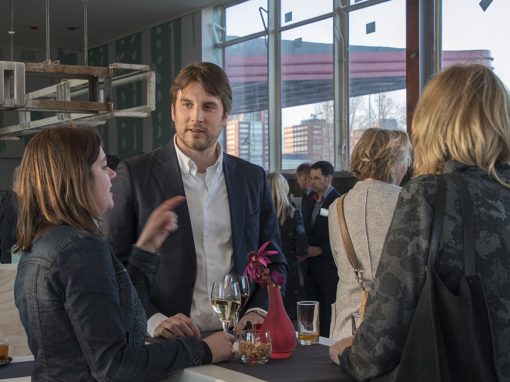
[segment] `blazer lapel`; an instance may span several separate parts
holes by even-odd
[[[179,195],[185,196],[184,185],[183,185],[181,172],[173,141],[173,139],[164,149],[157,152],[154,158],[154,164],[152,168],[156,181],[159,185],[161,193],[164,197],[163,201],[171,197]],[[191,222],[188,207],[187,200],[185,202],[176,207],[175,211],[179,218],[179,230],[183,237],[189,253],[194,254],[193,258],[196,258]]]
[[[234,256],[234,269],[237,269],[237,254],[239,254],[239,247],[240,243],[238,238],[242,237],[244,230],[244,222],[246,203],[243,201],[246,193],[244,189],[245,183],[244,181],[236,181],[234,180],[242,176],[241,174],[235,174],[237,165],[236,161],[231,158],[226,154],[224,154],[223,163],[223,168],[229,203],[232,239],[232,245]]]

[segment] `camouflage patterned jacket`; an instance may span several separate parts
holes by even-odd
[[[368,299],[365,321],[360,327],[351,347],[345,350],[340,357],[340,366],[358,380],[365,380],[388,372],[398,364],[418,298],[424,283],[425,266],[427,262],[436,191],[435,177],[425,175],[413,179],[405,186],[400,195],[384,247],[374,283],[374,292]],[[456,171],[464,178],[473,201],[476,241],[477,271],[482,275],[494,337],[495,355],[500,381],[510,381],[510,191],[488,176],[487,172],[475,167],[468,167],[457,162],[451,161],[445,164],[445,173]],[[447,179],[447,201],[446,214],[441,239],[442,250],[437,268],[442,278],[450,288],[457,283],[463,273],[463,241],[460,201],[456,188],[451,179]],[[506,182],[510,182],[510,166],[498,166],[497,173]]]

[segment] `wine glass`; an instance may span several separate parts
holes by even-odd
[[[211,293],[211,302],[213,309],[222,323],[223,331],[228,334],[229,324],[237,311],[238,311],[241,305],[241,294],[239,284],[222,281],[220,282],[214,282]]]
[[[240,307],[233,317],[233,321],[234,333],[236,330],[239,319],[239,313],[245,306],[250,295],[250,283],[248,277],[245,275],[231,274],[227,274],[224,279],[225,282],[238,283],[240,288],[241,296],[241,302]]]

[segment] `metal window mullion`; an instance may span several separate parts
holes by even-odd
[[[224,48],[230,46],[242,43],[251,40],[258,38],[263,37],[266,35],[266,31],[262,31],[255,33],[251,34],[226,41],[219,43],[216,44],[216,47],[220,48]]]
[[[331,18],[334,14],[334,12],[330,12],[328,13],[304,20],[288,25],[280,27],[280,32],[282,32],[287,30],[296,28],[314,23],[320,21],[325,20]]]
[[[419,5],[419,48],[420,86],[420,93],[428,81],[439,69],[441,65],[440,61],[441,51],[440,31],[440,26],[436,25],[441,21],[438,17],[441,12],[437,10],[440,5],[440,0],[420,0]]]
[[[443,62],[442,41],[442,4],[443,0],[435,0],[435,10],[434,15],[435,31],[434,35],[435,57],[435,69],[436,73],[441,71]]]
[[[282,151],[281,146],[282,141],[281,134],[282,131],[281,122],[281,35],[279,30],[280,18],[280,0],[268,0],[269,9],[268,18],[268,85],[269,141],[269,167],[270,171],[281,171],[282,167]]]
[[[351,5],[343,5],[342,8],[345,12],[350,12],[358,10],[372,6],[382,3],[387,2],[392,0],[369,0],[364,2]],[[342,1],[344,0],[340,0],[338,1]]]
[[[330,18],[334,15],[334,11],[329,13],[325,14],[308,19],[297,22],[293,24],[282,27],[278,27],[280,33],[287,30],[292,29]],[[222,48],[231,45],[233,45],[257,38],[262,37],[267,34],[265,30],[229,40],[227,40],[216,44],[217,47]],[[278,24],[279,26],[279,19]]]
[[[349,162],[349,145],[350,143],[349,124],[349,42],[348,13],[342,8],[336,14],[334,18],[334,25],[335,29],[334,38],[334,57],[335,61],[334,70],[334,95],[335,99],[334,104],[335,126],[335,164],[337,169],[342,170],[347,170]]]

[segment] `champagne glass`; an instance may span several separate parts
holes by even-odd
[[[229,325],[234,315],[239,309],[241,305],[241,294],[239,284],[222,281],[220,282],[214,282],[211,293],[211,302],[213,309],[222,323],[223,331],[228,334]]]
[[[248,277],[245,275],[229,274],[224,277],[224,282],[237,283],[239,284],[241,295],[241,302],[240,307],[233,317],[233,321],[234,333],[236,330],[239,319],[239,313],[245,306],[250,295],[250,283]]]

